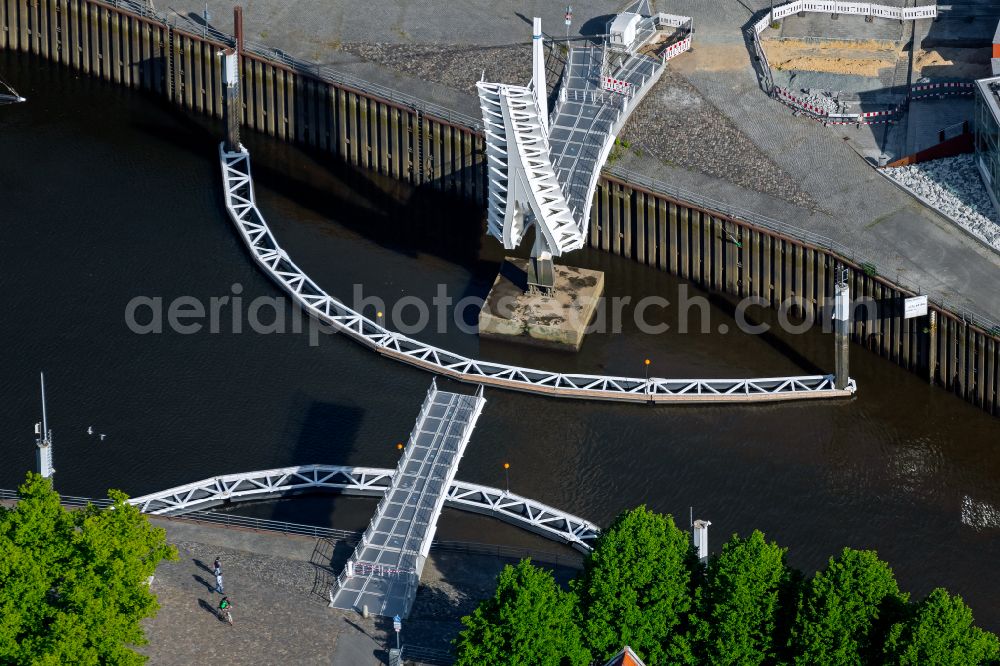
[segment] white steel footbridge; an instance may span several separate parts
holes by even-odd
[[[332,493],[381,498],[389,487],[396,469],[311,464],[216,476],[128,500],[145,513],[153,515],[178,516],[225,504],[292,496],[305,493]],[[449,484],[444,503],[446,507],[493,517],[539,535],[571,546],[582,553],[590,552],[600,530],[591,522],[540,502],[502,489],[453,479]]]
[[[400,460],[373,518],[338,579],[331,606],[347,610],[369,608],[377,614],[390,617],[408,615],[437,526],[437,521],[460,461],[485,402],[482,389],[474,396],[439,391],[433,381]]]
[[[592,199],[602,168],[627,118],[661,75],[667,61],[690,48],[692,24],[690,17],[650,13],[648,0],[639,0],[608,24],[608,39],[600,46],[570,49],[552,115],[549,111],[540,20],[534,19],[532,80],[527,86],[479,81],[477,85],[484,124],[488,170],[488,231],[510,249],[517,247],[532,224],[536,227],[533,256],[547,259],[584,246],[587,235]]]

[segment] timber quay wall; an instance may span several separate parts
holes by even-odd
[[[875,304],[868,316],[854,318],[852,340],[994,415],[1000,416],[1000,323],[931,299],[936,327],[925,317],[903,319],[902,300],[919,291],[878,274],[877,266],[852,250],[824,238],[631,173],[614,167],[605,170],[595,194],[588,245],[670,272],[706,288],[739,297],[755,297],[774,306],[792,299],[803,314],[817,318],[829,312],[839,267],[847,270],[852,295]],[[480,120],[393,90],[289,57],[280,51],[240,41],[242,120],[246,128],[334,154],[348,163],[418,186],[449,192],[485,206],[487,194]],[[179,17],[168,17],[130,0],[0,0],[0,48],[29,52],[114,83],[149,92],[189,111],[223,118],[222,49],[235,47],[236,38]]]

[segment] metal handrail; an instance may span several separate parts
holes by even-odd
[[[411,108],[453,124],[464,125],[475,131],[483,131],[482,120],[457,111],[452,110],[411,94],[405,93],[335,69],[321,64],[293,57],[281,50],[245,40],[243,44],[243,50],[266,60],[276,61],[286,67],[332,84],[355,89],[384,99],[400,106]]]

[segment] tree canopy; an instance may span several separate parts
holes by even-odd
[[[31,472],[19,490],[20,500],[13,508],[0,508],[0,663],[21,664],[141,664],[147,659],[131,648],[146,643],[140,621],[155,614],[158,605],[146,582],[161,560],[176,559],[176,551],[166,543],[164,530],[153,527],[137,508],[126,502],[127,496],[115,490],[108,493],[114,504],[103,509],[90,505],[74,512],[64,509],[49,480]]]
[[[887,663],[911,666],[934,664],[941,666],[956,666],[970,664],[979,664],[1000,659],[1000,645],[996,636],[974,626],[972,612],[959,596],[951,596],[942,588],[936,588],[920,603],[910,607],[906,619],[893,625],[886,643],[885,654]]]
[[[724,545],[719,555],[709,561],[703,583],[697,588],[695,604],[697,611],[692,619],[696,641],[696,650],[701,662],[714,665],[737,664],[752,665],[776,661],[775,635],[779,614],[779,603],[789,584],[790,573],[785,563],[786,550],[773,543],[767,543],[762,533],[755,530],[748,538],[742,539],[735,535]]]
[[[798,607],[798,614],[792,632],[792,647],[797,664],[859,664],[881,646],[881,637],[877,635],[877,622],[902,607],[908,596],[900,592],[891,568],[872,551],[864,551],[845,548],[839,557],[831,558],[826,569],[818,573],[805,584]]]
[[[693,550],[687,533],[678,529],[670,515],[657,514],[641,506],[620,515],[612,525],[600,535],[594,550],[585,561],[583,573],[575,585],[580,601],[581,628],[595,658],[606,661],[627,644],[647,663],[674,663],[689,662],[691,658],[685,625],[692,601],[692,576]]]
[[[845,549],[810,579],[786,564],[786,550],[755,531],[745,538],[735,535],[704,563],[697,562],[687,533],[678,529],[671,518],[640,507],[621,514],[599,538],[582,571],[570,585],[576,594],[561,592],[551,576],[526,562],[501,574],[495,596],[483,602],[473,615],[462,620],[468,628],[457,641],[460,666],[526,664],[562,665],[586,664],[591,655],[601,665],[628,644],[649,666],[682,664],[747,665],[794,663],[816,665],[869,664],[967,666],[1000,665],[1000,642],[996,636],[975,626],[971,610],[959,599],[938,588],[918,603],[907,603],[908,595],[900,591],[891,568],[872,551]]]
[[[469,616],[462,618],[465,628],[455,642],[459,666],[480,666],[484,664],[519,666],[525,664],[544,666],[586,666],[590,661],[590,654],[582,644],[580,632],[573,620],[575,595],[560,588],[550,572],[534,566],[526,559],[515,566],[507,565],[499,575],[495,595],[484,602]]]

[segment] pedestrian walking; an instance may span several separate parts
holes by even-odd
[[[215,575],[220,575],[221,573],[221,562],[219,557],[215,558],[215,559],[213,567]]]
[[[228,622],[232,627],[233,621],[231,613],[232,604],[227,597],[223,597],[219,605],[218,615],[220,619]]]
[[[224,594],[223,579],[220,569],[216,574],[216,592],[221,593],[219,594]]]

